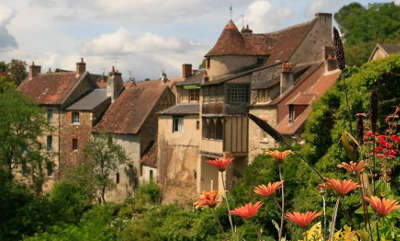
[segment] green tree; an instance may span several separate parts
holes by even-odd
[[[103,134],[98,136],[94,136],[87,144],[84,149],[84,153],[86,161],[91,165],[92,174],[96,182],[96,188],[100,195],[101,199],[104,204],[105,200],[105,194],[106,190],[114,186],[113,180],[111,179],[111,175],[116,171],[119,165],[123,164],[127,161],[127,157],[125,152],[122,146],[118,144],[112,142],[112,137],[109,135],[105,135]]]
[[[33,101],[25,97],[14,88],[10,87],[0,93],[0,165],[6,170],[9,182],[13,181],[14,175],[18,173],[24,176],[30,175],[33,187],[36,193],[40,193],[44,180],[44,168],[45,164],[48,160],[48,156],[41,150],[41,145],[38,139],[44,132],[50,129],[45,118],[45,114],[44,109],[40,107]]]
[[[11,82],[15,83],[16,86],[20,85],[25,78],[26,78],[28,74],[26,70],[27,65],[24,61],[13,59],[11,62],[7,64],[8,77]]]
[[[345,48],[347,64],[351,66],[353,65],[360,66],[367,61],[372,51],[377,43],[396,43],[400,42],[400,6],[395,5],[392,1],[391,3],[375,3],[364,6],[359,3],[351,3],[341,8],[334,16],[335,19],[345,40],[344,46]]]

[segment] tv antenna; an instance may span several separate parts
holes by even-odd
[[[233,0],[231,0],[230,5],[229,11],[230,13],[230,19],[234,18],[233,17]]]

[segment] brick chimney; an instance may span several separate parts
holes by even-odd
[[[123,88],[123,81],[120,73],[116,70],[114,66],[112,66],[112,69],[110,73],[109,74],[107,81],[107,96],[110,97],[111,97],[111,101],[112,103],[117,99],[121,92]]]
[[[281,95],[294,85],[294,76],[293,71],[294,73],[294,68],[292,63],[283,63],[281,67],[282,67],[282,69],[280,81],[280,93]]]
[[[185,78],[190,77],[192,74],[192,64],[183,64],[182,67],[182,77]]]
[[[335,70],[338,68],[334,47],[329,46],[325,46],[324,48],[323,46],[323,53],[325,68],[325,72],[327,72]]]
[[[79,76],[83,74],[86,70],[86,64],[83,59],[82,57],[81,60],[81,61],[76,63],[76,75]]]
[[[34,62],[31,63],[33,64],[29,66],[29,74],[28,76],[29,80],[32,80],[33,78],[41,73],[41,66],[37,65],[36,66]]]

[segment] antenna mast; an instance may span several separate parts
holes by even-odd
[[[231,0],[230,6],[229,11],[230,9],[230,19],[234,18],[233,17],[233,0]]]

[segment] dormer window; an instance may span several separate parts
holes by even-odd
[[[295,116],[295,110],[294,105],[289,105],[289,124],[292,124],[294,122]]]
[[[257,102],[262,103],[268,102],[267,101],[268,99],[267,94],[267,90],[265,89],[261,89],[257,90]]]

